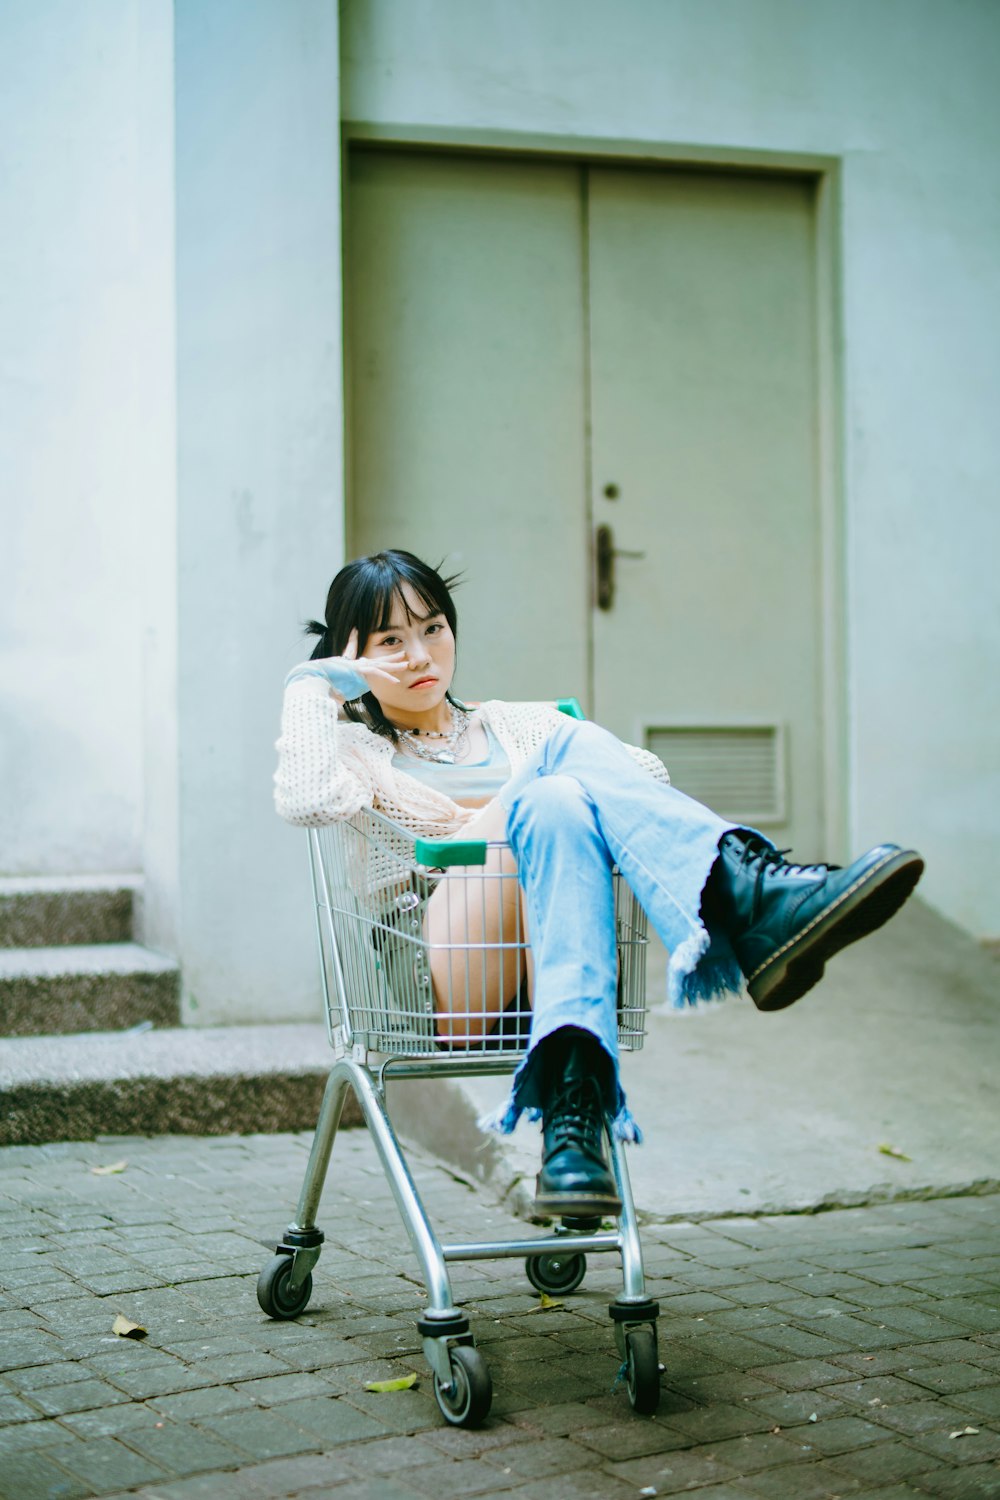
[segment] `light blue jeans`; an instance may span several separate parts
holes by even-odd
[[[544,1097],[536,1047],[551,1032],[568,1025],[592,1032],[614,1063],[614,1095],[604,1102],[616,1136],[636,1141],[642,1138],[626,1106],[618,1071],[617,1020],[617,951],[612,872],[617,865],[670,953],[669,997],[677,1008],[741,989],[742,974],[726,936],[708,931],[700,916],[701,896],[723,835],[735,827],[674,788],[652,779],[616,737],[594,724],[566,719],[505,786],[499,796],[507,814],[508,835],[527,902],[535,969],[533,1011],[528,1051],[515,1075],[509,1100],[481,1124],[509,1133],[522,1113],[538,1119]]]

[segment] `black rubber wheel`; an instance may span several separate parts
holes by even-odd
[[[525,1263],[526,1274],[532,1285],[539,1291],[550,1295],[571,1293],[580,1285],[586,1273],[587,1265],[585,1254],[578,1252],[557,1253],[527,1256]]]
[[[477,1427],[486,1419],[492,1403],[492,1382],[487,1364],[478,1350],[471,1345],[458,1345],[449,1348],[452,1382],[450,1389],[443,1387],[438,1376],[434,1375],[434,1394],[441,1413],[449,1424],[469,1428]]]
[[[625,1334],[626,1352],[626,1377],[629,1400],[633,1410],[640,1415],[651,1415],[658,1409],[660,1395],[660,1375],[657,1340],[654,1328],[647,1325],[631,1329]]]
[[[292,1255],[276,1255],[261,1271],[257,1284],[257,1299],[262,1310],[270,1317],[283,1320],[293,1319],[300,1315],[309,1302],[313,1285],[311,1273],[307,1275],[301,1285],[293,1291],[288,1285],[293,1263]]]

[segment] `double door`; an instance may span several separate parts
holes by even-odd
[[[603,166],[460,154],[357,150],[350,159],[346,267],[350,556],[397,545],[461,575],[458,691],[470,698],[579,696],[593,717],[621,736],[662,753],[680,787],[813,858],[823,843],[825,793],[822,566],[818,491],[814,187],[804,178]]]

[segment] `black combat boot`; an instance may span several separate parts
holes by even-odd
[[[876,930],[900,908],[919,880],[925,864],[919,854],[890,844],[878,845],[846,868],[823,864],[807,866],[792,865],[760,837],[731,831],[720,840],[720,853],[705,888],[701,910],[707,926],[720,925],[731,942],[755,1004],[762,1011],[780,1010],[802,997],[822,976],[826,961],[850,943]]]
[[[567,1027],[555,1032],[543,1041],[540,1061],[544,1090],[542,1167],[537,1179],[535,1208],[538,1214],[586,1219],[605,1215],[618,1216],[623,1206],[604,1153],[605,1102],[612,1082],[612,1063],[598,1041],[587,1031]]]

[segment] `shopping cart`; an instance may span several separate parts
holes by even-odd
[[[529,1282],[541,1293],[566,1296],[584,1280],[587,1253],[618,1252],[622,1263],[623,1291],[609,1307],[629,1400],[639,1414],[653,1413],[659,1402],[658,1304],[646,1294],[641,1249],[624,1148],[608,1135],[610,1158],[623,1208],[615,1228],[603,1227],[600,1220],[565,1219],[549,1234],[487,1242],[440,1244],[429,1220],[390,1121],[386,1097],[390,1081],[511,1074],[524,1055],[530,1018],[528,971],[531,951],[521,921],[520,894],[512,855],[506,843],[417,840],[375,811],[363,810],[351,819],[308,833],[328,1031],[334,1055],[294,1220],[257,1280],[259,1306],[272,1318],[293,1319],[306,1308],[312,1292],[312,1272],[325,1238],[315,1219],[347,1090],[354,1089],[423,1274],[429,1304],[417,1324],[440,1412],[453,1425],[473,1427],[485,1420],[493,1397],[489,1369],[452,1294],[447,1263],[524,1256]],[[618,1036],[621,1051],[639,1050],[645,1035],[646,917],[630,889],[616,871],[614,879],[619,963]],[[462,932],[490,932],[490,920],[506,908],[506,924],[494,924],[504,941],[429,942],[423,917],[430,895],[444,887],[434,906],[462,912]],[[512,999],[502,1015],[491,1014],[486,1003],[497,979]],[[573,699],[559,706],[579,715]]]

